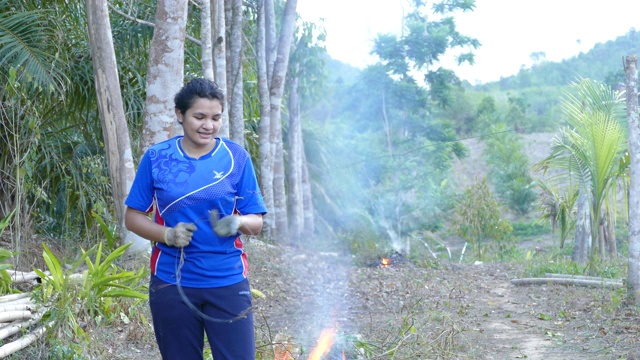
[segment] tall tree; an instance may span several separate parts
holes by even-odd
[[[273,160],[273,181],[275,228],[273,232],[274,236],[283,241],[288,241],[288,227],[284,161],[281,119],[282,101],[291,48],[297,17],[296,9],[297,5],[297,0],[287,0],[285,5],[280,34],[278,41],[277,52],[270,84],[270,123],[271,127],[270,134],[270,139],[275,148],[275,152]]]
[[[227,80],[229,112],[229,125],[230,139],[244,147],[244,125],[243,102],[243,60],[242,56],[243,44],[243,8],[242,0],[227,0],[225,4],[228,22],[229,36],[227,44]]]
[[[184,54],[186,31],[187,10],[188,0],[157,0],[155,28],[150,51],[146,82],[146,99],[144,121],[142,136],[142,150],[145,150],[152,145],[165,140],[174,135],[178,130],[174,109],[173,99],[175,95],[183,85],[184,71]]]
[[[126,243],[132,243],[128,251],[140,252],[148,248],[148,241],[127,230],[124,224],[124,201],[128,194],[135,175],[134,166],[128,128],[125,116],[118,73],[107,4],[106,0],[86,1],[86,10],[89,39],[94,68],[94,79],[106,151],[106,155],[120,238]]]
[[[266,22],[267,12],[267,3],[271,2],[271,7],[273,7],[272,0],[259,0],[257,11],[256,58],[256,64],[258,83],[258,91],[260,102],[259,145],[260,175],[260,179],[261,188],[267,209],[270,211],[274,208],[273,203],[273,158],[272,145],[270,139],[270,108],[269,85],[269,79],[267,67],[268,61],[266,40],[267,34],[267,26]],[[264,224],[263,231],[268,239],[271,237],[271,232],[274,227],[273,214],[268,214],[264,219]]]
[[[628,297],[636,306],[640,305],[640,220],[640,182],[640,122],[638,110],[638,81],[637,56],[627,56],[625,62],[626,84],[626,111],[628,122],[630,163],[629,219],[628,253]]]
[[[214,73],[213,48],[213,42],[212,15],[211,0],[200,0],[201,8],[201,32],[200,30],[201,38],[201,49],[202,55],[201,60],[203,77],[213,81],[215,80]]]
[[[211,7],[214,35],[212,37],[214,76],[215,81],[221,89],[225,95],[223,106],[224,109],[228,109],[227,75],[226,48],[227,39],[226,32],[225,9],[225,0],[213,0],[214,2]],[[222,121],[223,125],[218,135],[225,137],[229,137],[229,111],[223,111],[222,116]]]
[[[298,77],[292,76],[289,81],[288,102],[288,139],[287,143],[288,147],[288,164],[287,179],[288,187],[289,233],[291,238],[296,242],[300,240],[304,230],[304,211],[302,178],[303,158],[302,154],[304,150],[303,146],[300,113],[300,102],[298,90]],[[292,70],[293,75],[299,72],[296,70]]]

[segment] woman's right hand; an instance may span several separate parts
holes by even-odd
[[[187,223],[179,222],[175,227],[167,229],[164,236],[164,243],[170,246],[182,248],[186,246],[190,243],[193,234],[197,229],[196,225],[192,223]]]

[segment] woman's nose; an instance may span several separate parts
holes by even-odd
[[[204,121],[204,126],[208,129],[210,129],[214,127],[214,120],[212,119],[206,119],[208,120]]]

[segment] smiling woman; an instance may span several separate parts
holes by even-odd
[[[255,235],[261,231],[263,215],[266,209],[248,152],[238,144],[227,139],[216,136],[221,126],[224,96],[221,89],[213,82],[205,79],[193,79],[175,95],[175,112],[184,129],[184,135],[174,137],[150,147],[141,160],[131,191],[126,201],[126,225],[129,230],[153,243],[150,265],[151,269],[149,300],[156,339],[163,359],[202,359],[205,333],[215,359],[236,359],[253,360],[255,351],[251,293],[248,278],[248,263],[241,235]]]

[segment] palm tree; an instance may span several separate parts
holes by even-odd
[[[589,258],[592,265],[596,254],[604,255],[604,240],[600,233],[603,208],[614,195],[615,181],[627,171],[627,167],[619,166],[621,157],[626,146],[626,135],[622,122],[625,117],[624,101],[620,94],[607,86],[588,79],[584,79],[570,85],[576,94],[568,92],[562,102],[562,108],[569,126],[561,130],[560,135],[555,138],[549,156],[535,166],[544,171],[552,168],[560,171],[548,180],[566,184],[578,182],[580,191],[587,195],[590,215],[591,234]]]

